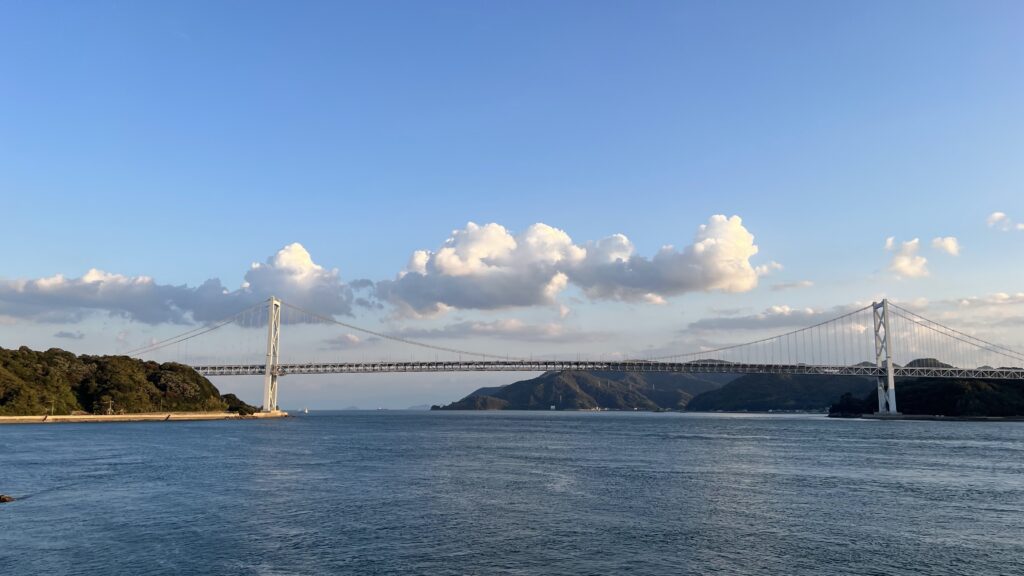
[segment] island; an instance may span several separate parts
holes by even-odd
[[[1014,380],[950,379],[928,378],[897,379],[896,390],[896,406],[903,415],[947,417],[951,418],[1016,418],[1024,416],[1024,381]],[[857,417],[874,413],[878,405],[876,391],[860,395],[845,392],[829,409],[829,415],[835,417]]]
[[[876,381],[873,377],[825,375],[754,374],[747,375],[563,371],[545,373],[537,377],[501,386],[481,388],[450,404],[432,406],[432,410],[608,410],[718,412],[804,412],[853,417],[874,413],[877,408]],[[896,385],[897,406],[903,415],[951,417],[993,417],[1004,418],[1024,416],[1024,381],[1014,380],[988,381],[982,380],[924,378],[898,378]],[[907,364],[914,366],[940,366],[934,359],[919,359]]]
[[[545,373],[540,376],[503,386],[478,389],[460,400],[444,406],[433,406],[434,410],[549,410],[738,411],[807,411],[824,412],[845,393],[860,394],[875,388],[873,381],[865,378],[809,375],[759,375],[697,374],[653,372],[608,372],[562,371]]]
[[[233,394],[222,395],[211,382],[188,366],[173,362],[159,363],[122,356],[80,356],[58,348],[40,351],[22,347],[16,350],[0,348],[0,417],[19,422],[26,417],[41,417],[47,420],[77,419],[82,420],[102,416],[109,420],[133,420],[133,415],[152,414],[154,419],[187,419],[181,414],[192,414],[204,419],[227,414],[236,417],[255,415],[260,409],[242,401]]]

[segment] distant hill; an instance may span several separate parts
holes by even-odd
[[[845,393],[861,395],[875,389],[875,382],[872,378],[808,375],[754,375],[700,374],[566,371],[546,373],[538,377],[503,386],[481,388],[460,400],[436,409],[457,410],[548,410],[552,406],[560,410],[584,410],[598,408],[621,410],[764,411],[774,410],[825,411]]]
[[[953,366],[942,362],[934,358],[922,358],[913,360],[907,363],[905,367],[914,368],[953,368]]]
[[[467,397],[474,396],[489,396],[501,390],[505,386],[494,386],[490,387],[482,387],[467,395]]]
[[[180,364],[147,362],[123,356],[81,356],[56,348],[42,352],[23,347],[16,350],[0,349],[0,415],[39,415],[49,413],[64,415],[74,412],[105,413],[108,408],[118,413],[130,413],[168,411],[219,411],[230,410],[250,413],[257,409],[246,404],[233,395],[221,396],[218,390],[210,381],[187,366]]]
[[[911,415],[972,416],[1006,417],[1011,416],[1024,416],[1024,380],[986,380],[916,378],[896,380],[896,406],[900,413]],[[850,416],[875,412],[877,408],[877,396],[875,391],[863,394],[846,394],[831,406],[829,414]]]
[[[480,388],[461,400],[435,409],[458,410],[548,410],[552,405],[561,410],[582,410],[598,408],[621,410],[682,410],[697,395],[719,387],[729,376],[713,375],[709,380],[702,375],[663,373],[636,373],[565,371],[545,373],[538,377],[499,387]]]
[[[552,406],[560,410],[584,410],[598,408],[622,410],[753,411],[829,411],[835,414],[853,415],[874,412],[877,406],[875,377],[818,375],[755,374],[740,376],[708,374],[580,372],[547,372],[538,377],[503,386],[481,388],[462,399],[445,406],[433,406],[432,409],[461,410],[548,410]],[[897,379],[897,407],[905,414],[961,416],[1005,416],[1024,415],[1024,382],[935,379]],[[908,366],[946,367],[934,359],[925,358],[908,362]]]
[[[781,410],[804,411],[825,411],[844,394],[862,395],[876,388],[875,379],[852,376],[766,374],[752,374],[742,376],[717,389],[706,392],[692,399],[686,409],[692,411],[777,411]]]

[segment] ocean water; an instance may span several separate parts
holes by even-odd
[[[0,426],[0,491],[20,498],[0,507],[0,574],[7,576],[46,574],[146,575],[151,574],[516,574],[740,574],[1024,574],[1024,423],[848,421],[809,416],[571,413],[340,412],[269,421]]]

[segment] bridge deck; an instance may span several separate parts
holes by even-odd
[[[425,373],[432,372],[493,372],[593,371],[754,374],[795,374],[841,375],[878,377],[885,375],[885,369],[867,365],[839,366],[796,364],[747,364],[716,361],[671,362],[629,361],[500,360],[494,361],[420,362],[377,362],[280,364],[275,371],[276,375],[307,374]],[[966,368],[894,367],[896,377],[971,378],[986,379],[1024,379],[1024,368]],[[265,375],[266,367],[260,364],[240,364],[236,365],[211,365],[193,366],[196,371],[206,376]]]

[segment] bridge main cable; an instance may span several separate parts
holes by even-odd
[[[748,342],[726,346],[704,351],[682,353],[648,358],[649,361],[659,361],[672,360],[690,357],[702,357],[726,351],[736,350],[743,347],[766,343],[797,334],[802,333],[834,323],[871,309],[873,305],[868,305],[863,307],[819,323],[788,332]]]
[[[922,316],[890,302],[891,307],[906,320],[916,325],[936,333],[941,336],[962,342],[1001,356],[1018,361],[1024,361],[1024,354],[1010,348],[993,343],[957,330]]]
[[[376,337],[400,343],[437,351],[481,358],[504,360],[523,360],[523,358],[511,357],[464,350],[428,344],[384,333],[371,330],[336,320],[334,318],[317,314],[282,301],[283,306],[326,323],[333,324]]]
[[[125,352],[126,356],[135,356],[151,352],[201,336],[219,329],[235,322],[243,315],[252,311],[264,307],[262,302],[251,306],[227,318],[211,324],[204,325],[177,335]]]

